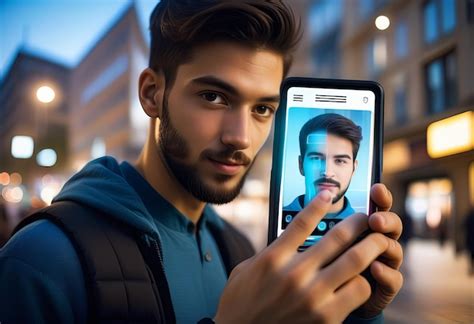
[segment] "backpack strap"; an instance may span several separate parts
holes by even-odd
[[[143,246],[139,246],[136,242],[142,242],[141,238],[135,236],[123,225],[115,222],[109,218],[103,217],[100,211],[69,201],[55,203],[26,218],[15,228],[14,233],[30,223],[40,219],[47,219],[63,230],[73,244],[82,265],[88,298],[89,315],[88,322],[113,323],[129,322],[138,323],[152,322],[159,323],[174,323],[175,319],[170,297],[169,289],[163,289],[158,292],[157,287],[154,283],[153,273],[145,262],[142,252]],[[166,277],[155,280],[164,280],[167,288]]]
[[[221,218],[224,223],[224,227],[223,229],[211,223],[209,228],[217,244],[228,275],[229,276],[233,269],[241,262],[251,257],[255,254],[255,250],[247,238],[231,224],[225,220]]]

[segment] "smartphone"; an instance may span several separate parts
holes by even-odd
[[[369,214],[374,211],[370,198],[371,185],[380,181],[382,165],[383,125],[383,89],[378,83],[371,81],[341,80],[306,78],[288,78],[282,83],[280,105],[275,117],[275,125],[270,194],[270,204],[268,241],[270,243],[283,233],[286,228],[301,210],[322,190],[329,190],[333,195],[332,205],[329,211],[298,250],[302,251],[315,244],[340,221],[358,212]]]

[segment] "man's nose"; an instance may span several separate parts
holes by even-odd
[[[321,176],[323,176],[327,178],[331,178],[334,177],[333,167],[330,160],[328,159],[324,160],[323,159],[321,166]]]
[[[250,144],[250,136],[249,131],[250,125],[250,112],[245,109],[230,109],[226,115],[224,119],[223,127],[222,131],[221,140],[223,144],[236,150],[242,150],[248,148]]]

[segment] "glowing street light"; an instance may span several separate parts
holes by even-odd
[[[375,26],[376,24],[377,29],[382,30],[382,31],[387,29],[390,25],[390,21],[388,17],[383,15],[381,15],[377,17],[375,21]]]
[[[42,86],[38,88],[36,92],[36,96],[39,101],[43,103],[48,103],[52,102],[55,98],[55,92],[51,87],[47,86]]]
[[[34,146],[34,141],[32,137],[30,136],[15,136],[12,138],[11,145],[11,153],[14,158],[22,159],[26,159],[30,158],[33,154]]]

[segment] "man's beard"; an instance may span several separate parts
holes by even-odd
[[[159,147],[161,151],[161,155],[169,172],[171,172],[181,185],[197,199],[201,201],[216,204],[225,204],[235,199],[240,192],[244,184],[245,179],[253,164],[253,161],[240,151],[236,151],[230,148],[227,148],[221,151],[205,150],[200,154],[199,159],[202,160],[212,157],[222,160],[231,159],[248,168],[238,183],[233,188],[226,190],[219,186],[215,187],[205,184],[200,175],[197,167],[188,165],[180,161],[189,155],[189,146],[185,139],[181,136],[171,123],[168,110],[168,101],[166,95],[163,102],[163,110],[159,132]],[[215,180],[222,183],[231,180],[231,176],[216,173]]]
[[[339,188],[340,190],[338,194],[333,198],[332,203],[333,204],[337,203],[338,201],[344,197],[349,187],[350,183],[349,181],[348,185],[342,190],[341,191],[341,186],[339,182],[329,178],[320,178],[314,182],[314,184],[316,187],[321,183],[329,183],[333,184]]]

